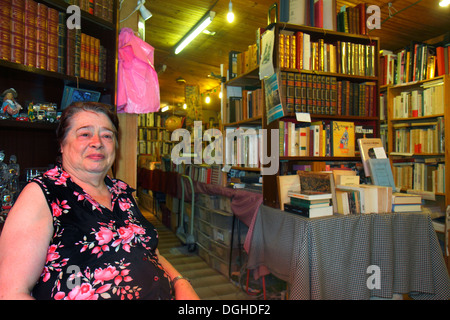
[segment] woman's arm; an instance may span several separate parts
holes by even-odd
[[[181,279],[176,282],[174,287],[175,293],[175,300],[198,300],[200,299],[194,290],[191,284],[185,279]],[[161,255],[157,249],[156,252],[159,262],[164,269],[172,280],[177,277],[181,275],[172,265],[172,264]]]
[[[48,247],[53,233],[52,215],[41,188],[35,183],[30,183],[24,188],[13,207],[10,211],[6,220],[0,239],[0,299],[32,299],[30,292],[41,274],[46,260]]]

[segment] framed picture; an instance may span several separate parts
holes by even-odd
[[[61,103],[61,109],[64,109],[71,104],[71,103],[80,101],[87,102],[87,101],[98,102],[100,98],[101,93],[97,91],[95,91],[84,89],[76,88],[68,86],[64,87],[63,97]]]

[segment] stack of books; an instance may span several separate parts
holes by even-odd
[[[330,193],[309,191],[302,191],[304,192],[290,190],[292,191],[288,191],[288,195],[290,199],[290,203],[284,203],[284,209],[285,211],[304,216],[308,218],[315,218],[320,217],[329,216],[333,215],[333,207],[331,204],[332,194]]]
[[[392,196],[392,212],[421,212],[422,210],[422,196],[420,195],[414,194],[398,193],[394,193]]]

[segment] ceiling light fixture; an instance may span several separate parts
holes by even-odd
[[[205,103],[209,104],[211,101],[210,94],[208,93],[205,99]]]
[[[227,15],[227,20],[230,24],[231,23],[234,21],[234,13],[232,11],[232,4],[231,0],[230,0],[229,5],[229,11]]]
[[[176,54],[180,53],[191,41],[209,25],[212,21],[215,16],[215,12],[213,11],[208,11],[203,17],[181,40],[176,46],[175,53]]]
[[[152,13],[144,6],[145,2],[145,0],[138,0],[137,5],[135,8],[127,17],[120,21],[121,23],[125,21],[133,15],[133,14],[139,10],[142,17],[145,21],[152,17]],[[123,2],[123,0],[120,4],[120,8]]]
[[[444,7],[448,6],[449,4],[450,6],[450,0],[442,0],[439,2],[439,6]]]
[[[161,109],[161,112],[165,112],[169,110],[169,106],[167,105]]]

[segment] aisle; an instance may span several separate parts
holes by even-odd
[[[208,264],[195,253],[189,253],[185,247],[171,230],[165,226],[150,212],[144,208],[140,208],[143,214],[156,228],[159,234],[159,251],[176,269],[186,277],[190,279],[195,290],[201,299],[206,300],[248,300],[255,299],[255,297],[248,295],[228,280],[229,279],[208,265]]]

